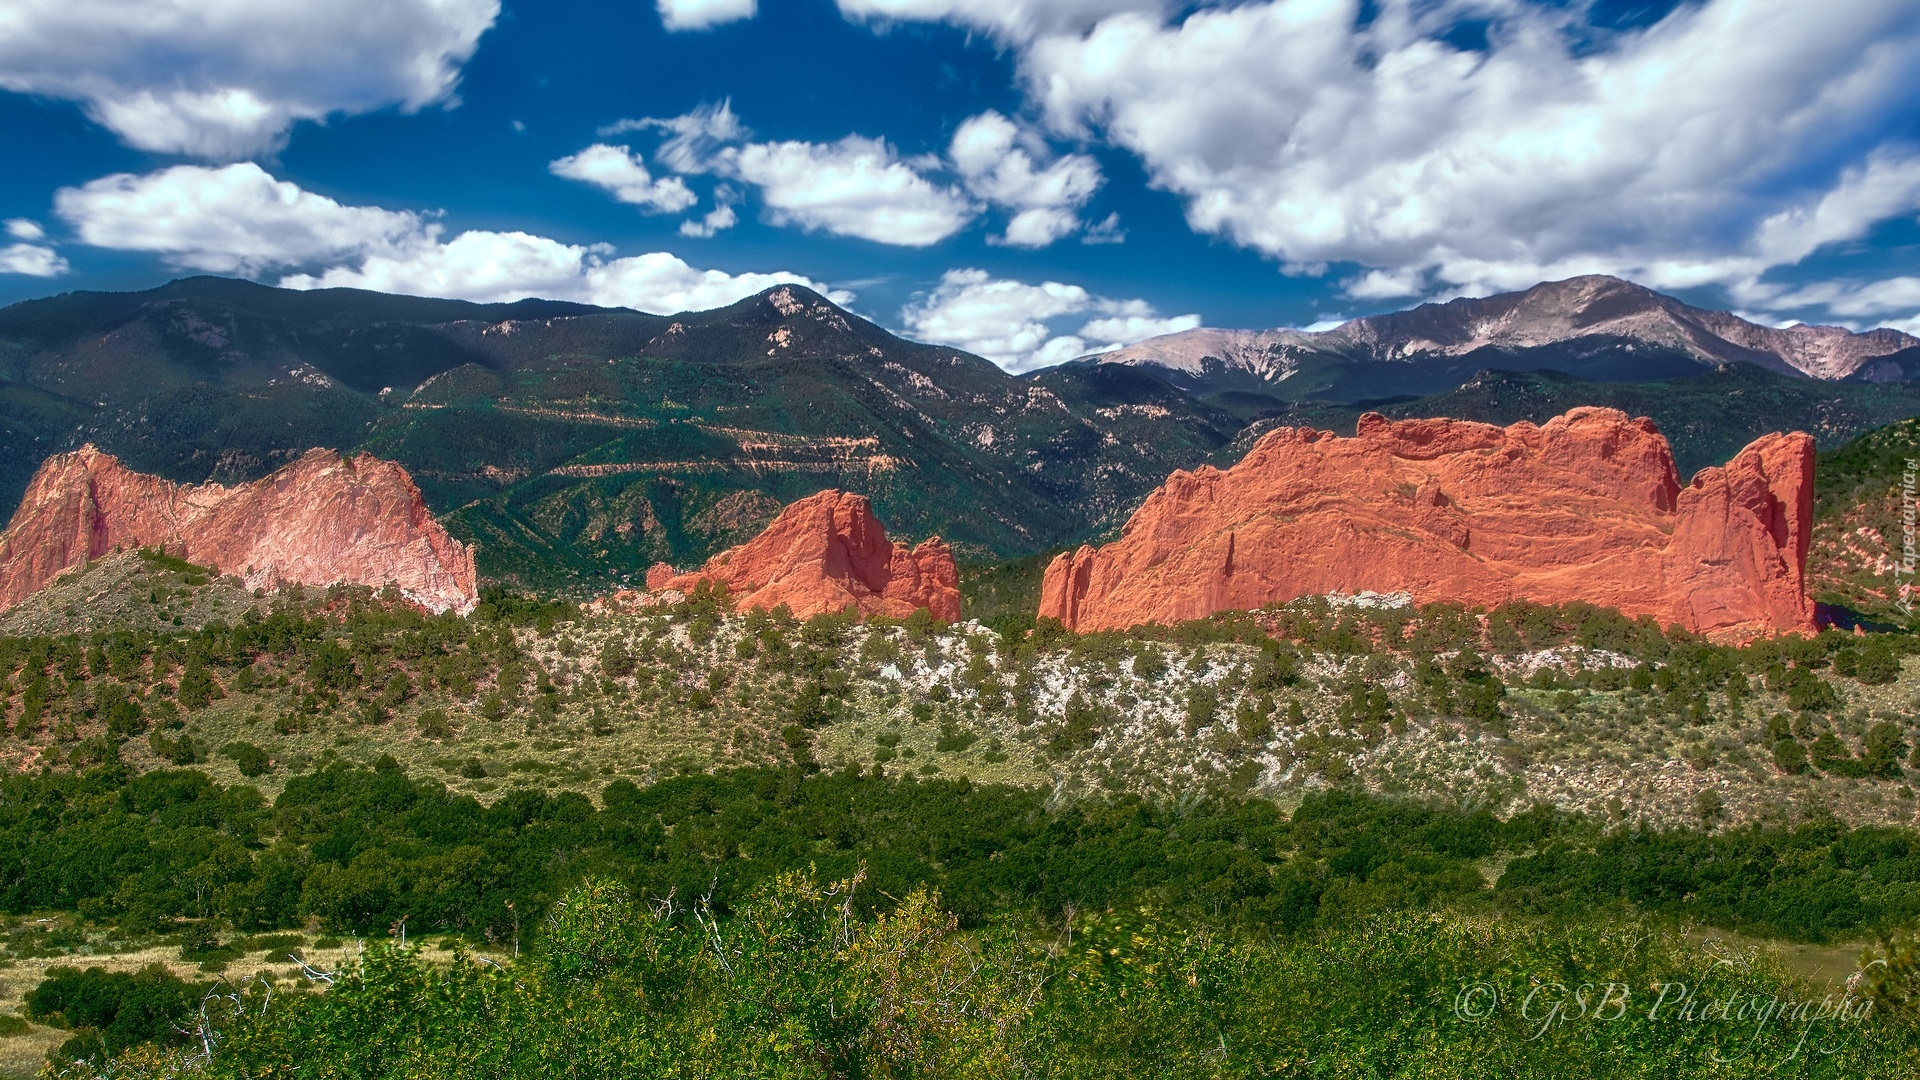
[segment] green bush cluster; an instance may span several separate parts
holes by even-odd
[[[97,1067],[109,1056],[139,1045],[190,1046],[190,1038],[183,1029],[205,996],[207,986],[190,984],[169,972],[165,965],[156,963],[133,973],[109,972],[97,966],[82,970],[69,966],[49,967],[45,979],[24,997],[27,1018],[76,1032],[49,1056],[58,1062],[85,1061]]]
[[[249,931],[292,926],[314,917],[332,930],[379,934],[405,917],[416,933],[455,931],[476,939],[513,939],[586,869],[611,875],[644,896],[712,895],[719,910],[784,871],[809,868],[845,877],[864,865],[876,897],[936,888],[967,926],[1013,911],[1046,915],[1146,903],[1291,935],[1371,912],[1448,905],[1561,913],[1600,909],[1654,912],[1741,931],[1810,940],[1885,928],[1920,916],[1920,835],[1908,830],[1815,825],[1709,833],[1608,829],[1584,818],[1538,809],[1510,818],[1337,792],[1312,795],[1288,817],[1262,799],[1217,798],[1171,807],[1124,795],[1052,806],[1048,792],[947,780],[882,779],[865,773],[751,769],[669,779],[643,788],[621,779],[606,786],[598,808],[579,794],[517,790],[489,807],[406,775],[389,760],[367,770],[337,765],[293,778],[270,807],[251,786],[221,787],[197,771],[11,777],[0,782],[0,910],[65,910],[146,930],[212,918]],[[1492,888],[1480,868],[1489,859],[1507,866]],[[788,732],[801,751],[811,735],[796,724]]]
[[[1311,938],[1276,939],[1240,934],[1148,906],[1078,913],[1058,927],[1009,918],[969,931],[925,891],[865,915],[868,882],[789,872],[764,883],[723,914],[697,898],[643,902],[617,883],[591,879],[557,899],[532,950],[509,967],[456,956],[448,968],[405,949],[379,945],[338,973],[325,993],[270,994],[257,986],[209,1003],[210,1059],[156,1050],[122,1056],[116,1076],[543,1078],[624,1076],[1046,1078],[1344,1076],[1392,1078],[1735,1076],[1782,1071],[1805,1077],[1903,1076],[1920,1050],[1920,1030],[1854,1002],[1845,1016],[1760,1018],[1752,1006],[1815,996],[1771,962],[1688,950],[1641,925],[1553,926],[1410,914],[1367,917]]]

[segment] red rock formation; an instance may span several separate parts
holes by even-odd
[[[1392,422],[1374,413],[1361,417],[1355,438],[1289,427],[1269,432],[1234,468],[1176,472],[1143,503],[1113,544],[1060,555],[1045,572],[1040,612],[1077,629],[1108,629],[1185,619],[1327,593],[1407,592],[1417,601],[1489,605],[1520,598],[1547,603],[1587,601],[1730,640],[1815,628],[1803,578],[1811,525],[1813,440],[1803,433],[1765,435],[1723,467],[1706,469],[1681,489],[1668,444],[1651,423],[1611,409],[1581,408],[1538,427],[1525,422],[1506,427],[1442,419]]]
[[[937,618],[954,622],[960,615],[956,568],[949,548],[936,537],[913,547],[888,540],[866,497],[827,490],[787,506],[757,538],[712,557],[699,571],[676,576],[665,564],[656,564],[648,573],[648,589],[689,591],[702,580],[726,584],[738,607],[770,610],[784,603],[799,618],[856,607],[863,614],[903,617],[924,606]]]
[[[0,610],[42,588],[64,569],[117,549],[164,545],[169,553],[240,576],[254,587],[293,582],[322,586],[343,582],[382,586],[395,583],[410,599],[433,611],[469,611],[478,600],[473,552],[448,535],[431,515],[409,475],[400,465],[364,454],[346,460],[332,450],[316,449],[259,481],[232,487],[217,484],[181,485],[127,469],[117,459],[91,446],[51,457],[38,470],[0,541]]]

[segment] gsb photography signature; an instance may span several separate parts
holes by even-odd
[[[1770,1030],[1791,1035],[1791,1046],[1782,1059],[1782,1065],[1805,1052],[1829,1054],[1838,1050],[1841,1036],[1851,1036],[1872,1014],[1874,1001],[1855,993],[1861,979],[1854,977],[1841,993],[1802,998],[1779,993],[1758,993],[1734,987],[1709,990],[1697,982],[1654,980],[1643,986],[1618,981],[1569,983],[1536,979],[1511,989],[1489,980],[1461,982],[1452,1000],[1452,1014],[1457,1021],[1475,1023],[1517,1017],[1528,1041],[1536,1041],[1561,1028],[1576,1024],[1710,1025],[1732,1025],[1741,1029],[1749,1049],[1757,1048]]]

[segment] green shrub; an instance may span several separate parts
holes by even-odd
[[[1772,754],[1775,766],[1782,772],[1789,775],[1798,775],[1807,771],[1809,762],[1808,755],[1802,744],[1791,738],[1779,738],[1774,744]]]
[[[636,666],[635,660],[619,638],[610,638],[601,648],[598,659],[599,668],[604,675],[613,678],[623,678],[632,674]],[[751,641],[749,637],[742,641]],[[750,650],[747,658],[751,657]]]
[[[253,743],[242,741],[234,741],[227,744],[220,749],[221,756],[232,759],[241,775],[248,777],[257,777],[266,774],[272,770],[272,764],[267,751]]]
[[[1828,711],[1838,706],[1839,699],[1834,687],[1807,667],[1797,666],[1786,670],[1780,680],[1780,687],[1787,694],[1789,706],[1803,713]]]
[[[101,968],[54,967],[47,970],[47,977],[24,997],[27,1018],[80,1032],[55,1054],[61,1058],[94,1058],[102,1051],[112,1055],[144,1042],[188,1046],[189,1040],[179,1029],[198,1008],[205,990],[170,973],[164,965],[156,963],[134,973],[108,972]]]
[[[182,707],[190,711],[198,710],[223,695],[207,668],[196,658],[189,663],[182,673],[176,697]]]
[[[438,708],[422,710],[416,718],[416,727],[422,736],[437,739],[446,739],[454,737],[455,729],[446,710]]]
[[[1899,656],[1885,642],[1877,642],[1868,646],[1861,654],[1855,675],[1860,682],[1866,685],[1886,685],[1897,681],[1901,671]]]
[[[981,736],[973,732],[961,730],[948,724],[942,730],[936,742],[936,750],[942,752],[963,752],[980,740]]]

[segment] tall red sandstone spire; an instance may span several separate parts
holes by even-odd
[[[755,539],[714,556],[700,570],[677,576],[662,563],[648,572],[648,588],[689,591],[702,580],[726,584],[739,607],[769,610],[784,604],[799,618],[855,607],[864,614],[903,617],[924,606],[937,618],[953,622],[961,615],[956,569],[949,547],[935,537],[913,547],[889,540],[866,497],[829,489],[789,505]]]
[[[431,610],[470,611],[478,597],[473,551],[451,538],[431,515],[410,476],[400,465],[362,454],[346,460],[332,450],[316,449],[259,481],[230,487],[217,484],[181,485],[127,469],[117,459],[91,446],[52,456],[37,471],[0,541],[0,610],[46,586],[62,570],[114,550],[164,545],[170,553],[244,577],[249,585],[354,583],[398,586],[409,598]]]
[[[1520,598],[1547,603],[1587,601],[1731,640],[1815,627],[1803,577],[1812,517],[1813,440],[1803,433],[1767,435],[1744,449],[1725,467],[1704,469],[1682,489],[1669,446],[1650,421],[1609,409],[1581,408],[1539,426],[1524,422],[1508,427],[1441,419],[1391,422],[1375,413],[1361,418],[1354,438],[1292,427],[1269,432],[1234,468],[1175,472],[1132,516],[1118,542],[1061,555],[1047,568],[1039,613],[1080,629],[1116,629],[1148,622],[1169,622],[1334,592],[1408,592],[1417,601],[1489,605]]]

